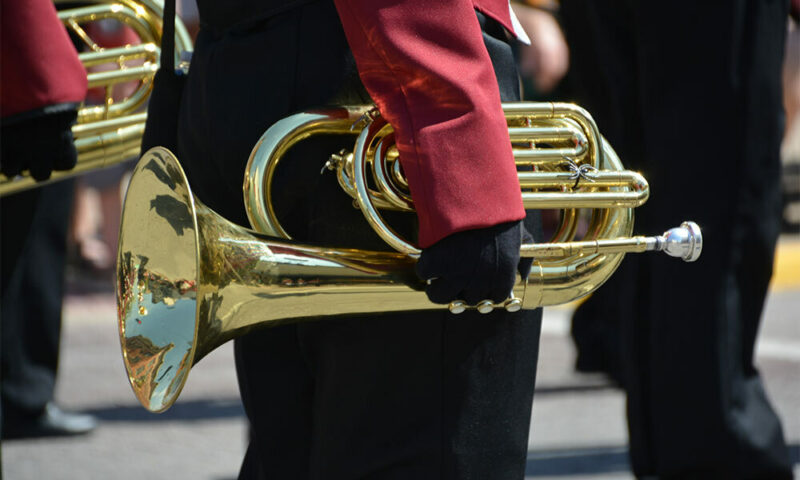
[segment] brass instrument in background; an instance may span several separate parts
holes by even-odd
[[[160,146],[147,152],[135,168],[126,198],[118,250],[117,297],[120,340],[130,383],[143,406],[154,413],[166,410],[175,402],[193,365],[218,346],[255,328],[333,316],[446,308],[427,301],[424,283],[413,273],[417,250],[399,237],[381,218],[380,209],[413,210],[413,206],[391,138],[391,127],[367,106],[303,112],[278,122],[263,135],[250,156],[244,186],[245,201],[254,231],[239,227],[215,213],[196,199],[175,156]],[[500,307],[512,311],[565,303],[593,292],[614,272],[626,252],[661,250],[690,262],[698,258],[703,244],[699,228],[690,221],[657,237],[632,237],[633,208],[645,202],[650,189],[641,175],[623,169],[614,151],[600,136],[590,116],[582,108],[568,104],[517,103],[504,105],[526,209],[562,209],[560,222],[550,242],[522,246],[522,254],[535,258],[530,276],[518,279],[510,298],[497,306],[488,301],[474,307],[484,313]],[[320,166],[334,171],[341,185],[364,212],[368,222],[399,252],[376,252],[298,244],[279,224],[271,199],[272,181],[279,161],[292,146],[311,135],[354,135],[355,149],[320,160]],[[455,301],[449,307],[454,314],[471,307]],[[583,222],[587,225],[580,241],[575,239]],[[586,209],[592,209],[586,222],[579,221]]]
[[[77,165],[70,171],[53,171],[50,180],[38,183],[26,172],[15,178],[8,178],[0,174],[0,196],[13,193],[79,174],[115,165],[138,156],[146,118],[145,105],[152,89],[152,81],[159,64],[163,9],[162,3],[154,0],[83,0],[84,7],[59,8],[58,16],[71,33],[81,39],[87,50],[78,54],[87,71],[93,67],[112,66],[107,70],[88,73],[88,88],[104,88],[106,96],[102,105],[83,105],[79,110],[77,123],[72,129],[78,154]],[[131,28],[141,40],[139,44],[110,48],[104,48],[91,38],[84,28],[87,23],[108,19],[113,19]],[[192,41],[181,21],[176,18],[176,66],[183,52],[192,50]],[[119,101],[114,101],[114,86],[133,81],[138,82],[138,86],[131,94]],[[77,3],[71,0],[55,0],[56,6]]]

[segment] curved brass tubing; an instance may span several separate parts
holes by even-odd
[[[177,160],[168,150],[158,147],[146,152],[134,170],[124,204],[117,263],[117,300],[119,333],[126,370],[135,395],[146,409],[160,413],[176,402],[192,366],[216,347],[254,329],[302,321],[321,321],[330,316],[449,308],[429,302],[424,292],[425,285],[414,273],[415,258],[404,254],[301,245],[290,240],[271,237],[230,223],[196,199]],[[595,289],[613,270],[625,252],[686,243],[668,236],[568,246],[524,245],[522,255],[536,254],[533,271],[528,278],[518,278],[510,299],[500,305],[488,305],[489,310],[496,307],[533,308],[565,302]],[[552,256],[577,259],[568,266],[550,266],[541,260]],[[455,312],[466,307],[455,302],[448,307]]]
[[[146,153],[133,172],[124,207],[118,252],[117,299],[120,338],[129,380],[139,401],[150,411],[164,411],[176,401],[192,366],[214,348],[253,329],[300,321],[321,321],[330,316],[448,308],[455,314],[472,307],[484,314],[498,307],[513,311],[571,302],[599,288],[613,273],[627,252],[662,251],[690,262],[696,260],[702,250],[702,233],[691,221],[660,236],[632,238],[634,207],[646,201],[649,188],[640,174],[625,170],[610,145],[601,138],[592,119],[580,107],[557,104],[504,104],[526,208],[563,208],[562,219],[551,241],[522,245],[521,256],[534,257],[530,276],[518,279],[508,299],[496,305],[488,300],[474,307],[455,300],[449,306],[431,304],[424,293],[425,285],[414,273],[417,249],[395,235],[377,211],[382,208],[407,209],[413,207],[393,144],[391,127],[369,106],[344,107],[304,112],[279,121],[264,134],[251,154],[245,177],[244,197],[253,230],[242,228],[214,213],[195,198],[177,159],[166,149],[157,147]],[[334,171],[346,194],[353,198],[375,231],[399,252],[378,252],[297,244],[279,223],[271,199],[276,167],[288,149],[310,136],[324,134],[354,136],[354,151],[335,153],[318,167]],[[582,209],[592,209],[581,238],[576,238]]]

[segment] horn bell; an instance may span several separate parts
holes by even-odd
[[[166,148],[156,147],[145,154],[134,171],[126,197],[119,243],[116,288],[119,333],[125,367],[134,393],[144,407],[153,412],[163,412],[175,402],[185,383],[191,367],[216,347],[255,328],[323,316],[373,312],[393,312],[435,308],[425,297],[423,282],[414,275],[414,259],[399,253],[336,249],[306,245],[270,238],[229,222],[196,200],[176,158]],[[519,296],[524,295],[524,282],[518,282]]]

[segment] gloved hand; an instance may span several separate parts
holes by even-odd
[[[71,129],[78,116],[75,109],[53,113],[45,113],[10,124],[2,126],[2,156],[0,156],[0,172],[10,178],[28,169],[35,180],[40,181],[50,178],[52,170],[70,170],[76,165],[77,154]]]
[[[524,242],[533,240],[521,221],[498,224],[492,227],[459,232],[444,238],[428,248],[423,250],[416,267],[417,275],[424,280],[430,280],[425,293],[433,303],[446,304],[454,300],[462,300],[471,306],[488,299],[498,304],[508,298],[515,283],[517,271],[524,276],[528,275],[531,269],[532,259],[528,258],[520,259],[520,245]]]

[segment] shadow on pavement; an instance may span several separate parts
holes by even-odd
[[[568,476],[586,474],[630,473],[630,468],[627,447],[601,447],[593,448],[533,451],[528,453],[525,473],[526,477],[555,476]],[[793,465],[800,465],[800,444],[789,444],[790,457]]]
[[[628,447],[620,447],[609,447],[537,451],[529,452],[525,472],[526,477],[549,476],[567,476],[579,474],[606,473],[630,473],[630,468],[628,458]]]
[[[535,391],[535,396],[546,395],[555,395],[575,393],[588,393],[606,390],[619,390],[620,387],[612,383],[599,383],[595,384],[574,384],[558,385],[536,386]]]
[[[180,401],[164,413],[154,414],[138,405],[134,406],[111,407],[89,410],[84,412],[94,415],[104,422],[157,421],[161,422],[166,421],[204,420],[243,417],[244,411],[239,397],[228,399],[198,400]]]

